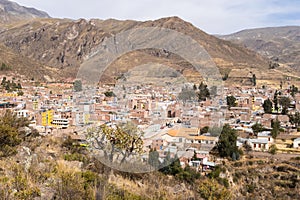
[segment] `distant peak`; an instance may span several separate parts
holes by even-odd
[[[12,23],[18,21],[31,19],[38,18],[50,18],[50,17],[46,12],[38,10],[34,8],[30,8],[23,6],[20,5],[14,2],[6,0],[0,0],[0,23]]]

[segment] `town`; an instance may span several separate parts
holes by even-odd
[[[142,141],[142,152],[139,159],[147,161],[151,152],[158,152],[158,159],[162,164],[166,157],[178,157],[183,168],[188,165],[202,172],[213,168],[222,161],[211,153],[217,146],[223,125],[227,124],[237,132],[236,147],[245,151],[250,152],[254,155],[269,155],[277,152],[288,155],[300,154],[300,134],[299,130],[300,120],[299,114],[300,106],[300,95],[297,87],[291,84],[277,88],[265,86],[259,88],[252,85],[236,87],[224,87],[223,96],[215,94],[216,101],[211,97],[215,89],[209,88],[202,82],[197,84],[191,83],[183,83],[169,87],[146,84],[126,86],[122,85],[115,95],[114,90],[117,85],[109,84],[100,85],[93,93],[84,90],[81,81],[77,80],[63,83],[43,83],[32,80],[19,80],[13,77],[2,76],[0,107],[3,114],[9,109],[19,117],[27,118],[30,122],[30,127],[37,130],[41,136],[50,135],[63,138],[69,137],[75,142],[79,142],[83,147],[92,149],[93,145],[87,134],[92,127],[100,127],[104,125],[111,128],[130,122],[140,130],[139,136]],[[240,155],[229,155],[234,160],[239,159]]]

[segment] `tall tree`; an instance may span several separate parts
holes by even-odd
[[[204,101],[208,98],[210,97],[210,93],[208,88],[207,85],[202,82],[201,82],[199,86],[198,100],[200,101]]]
[[[271,128],[272,126],[271,134],[274,139],[276,139],[280,132],[280,122],[277,117],[276,119],[271,121]]]
[[[223,127],[223,129],[219,138],[219,140],[217,144],[217,148],[218,152],[221,157],[231,157],[235,155],[237,157],[239,157],[239,153],[238,149],[236,145],[237,137],[236,131],[233,129],[227,124],[226,123]]]
[[[269,99],[265,100],[263,104],[264,112],[270,114],[272,113],[272,109],[273,105],[272,101],[268,98]]]
[[[282,107],[282,114],[286,114],[288,113],[288,109],[290,105],[290,101],[291,102],[289,98],[290,97],[286,97],[284,96],[280,98],[279,103]]]
[[[148,163],[156,169],[158,169],[160,167],[159,154],[156,150],[157,149],[151,149],[149,153],[149,156]]]
[[[295,97],[295,94],[298,93],[298,87],[297,87],[293,85],[292,85],[290,89],[291,95],[293,97]]]
[[[277,89],[274,94],[274,99],[273,99],[275,111],[278,112],[279,109],[278,104],[279,103],[278,100],[278,94]]]
[[[252,79],[253,86],[256,86],[256,76],[257,75],[253,74]]]

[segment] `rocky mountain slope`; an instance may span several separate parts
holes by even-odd
[[[5,46],[1,44],[0,45],[0,65],[4,65],[9,66],[4,70],[0,70],[0,74],[10,75],[14,76],[17,75],[21,75],[27,78],[27,79],[31,79],[33,78],[36,80],[46,80],[50,81],[54,78],[57,77],[57,70],[55,69],[39,63],[31,59],[21,55],[17,54],[13,51]]]
[[[37,18],[48,18],[50,17],[46,12],[40,11],[34,8],[29,8],[22,6],[19,5],[19,4],[6,0],[0,0],[0,24],[5,25],[6,25],[17,22],[18,21],[22,21]]]
[[[300,26],[287,26],[285,27],[275,27],[254,29],[244,30],[230,35],[220,36],[220,38],[231,41],[238,44],[241,44],[248,48],[257,52],[273,60],[273,61],[289,65],[300,71]]]
[[[222,75],[228,77],[228,81],[240,84],[247,82],[252,73],[255,73],[258,80],[279,80],[287,75],[280,72],[268,69],[268,59],[238,44],[223,40],[211,35],[207,34],[189,23],[177,17],[169,17],[156,20],[143,22],[130,20],[122,21],[112,19],[106,20],[95,19],[91,20],[79,19],[81,20],[58,19],[48,18],[48,14],[34,10],[21,7],[16,4],[2,0],[0,1],[10,5],[5,11],[9,14],[0,13],[3,19],[6,15],[21,16],[26,15],[31,20],[27,21],[20,21],[12,23],[8,26],[0,25],[3,29],[0,36],[0,43],[17,55],[21,55],[24,60],[28,59],[38,65],[48,69],[44,71],[44,76],[48,77],[52,77],[59,80],[74,79],[80,66],[85,60],[86,57],[105,40],[117,34],[130,29],[148,27],[160,27],[170,29],[186,35],[190,37],[201,45],[208,53],[212,59],[219,68]],[[144,50],[134,51],[122,56],[115,61],[107,71],[106,76],[107,80],[111,81],[133,67],[152,62],[158,63],[169,66],[188,77],[199,78],[195,76],[195,71],[189,63],[178,55],[173,55],[158,49],[146,49]],[[57,72],[58,76],[53,77],[53,71]],[[0,61],[5,59],[0,56]]]
[[[80,65],[84,60],[85,57],[91,53],[93,49],[103,42],[105,39],[123,31],[133,28],[146,27],[159,27],[168,28],[190,36],[205,48],[222,72],[234,68],[255,68],[263,70],[267,69],[267,60],[263,58],[251,51],[238,45],[222,40],[207,34],[195,27],[191,24],[176,17],[171,17],[153,21],[141,22],[136,21],[100,20],[83,20],[43,19],[36,20],[17,26],[2,33],[0,37],[0,41],[7,47],[12,49],[17,53],[30,58],[43,64],[51,66],[60,70],[62,76],[67,77],[74,77]],[[173,62],[179,62],[174,56],[171,58],[165,58],[162,54],[157,51],[145,51],[140,55],[134,55],[142,64],[144,60],[156,59],[158,57],[168,60],[169,64]],[[130,63],[125,64],[130,66]]]

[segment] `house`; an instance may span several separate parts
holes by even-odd
[[[293,144],[293,148],[299,148],[300,146],[300,138],[296,138],[295,140],[294,138]]]
[[[269,148],[269,142],[267,138],[259,138],[255,139],[248,139],[247,143],[248,141],[248,143],[254,151],[265,151],[266,149],[266,152]]]
[[[193,160],[189,162],[189,166],[195,167],[197,168],[202,164],[207,162],[208,161],[208,157],[206,156],[196,154],[198,155],[196,155],[197,159],[195,160]]]
[[[261,138],[251,139],[238,137],[237,140],[237,144],[236,144],[239,148],[243,146],[243,144],[247,144],[251,146],[252,150],[257,151],[267,151],[269,148],[271,143],[268,140],[268,138],[260,137]]]
[[[151,148],[157,150],[162,150],[163,146],[164,146],[165,142],[162,138],[156,138],[158,139],[153,139],[151,144]]]
[[[175,143],[192,143],[194,139],[193,137],[199,135],[199,128],[182,128],[178,129],[173,129],[169,130],[167,134],[163,136],[161,137],[168,142]]]
[[[201,144],[205,144],[216,145],[216,144],[218,141],[218,137],[214,137],[210,136],[200,135],[201,136],[196,136],[193,138],[195,142],[197,142]]]
[[[30,112],[29,110],[19,110],[15,111],[18,117],[20,117],[29,118],[31,113]]]
[[[257,135],[257,137],[258,139],[263,138],[267,138],[269,143],[273,143],[274,141],[274,140],[271,134],[271,131],[261,131],[263,132],[259,132]]]

